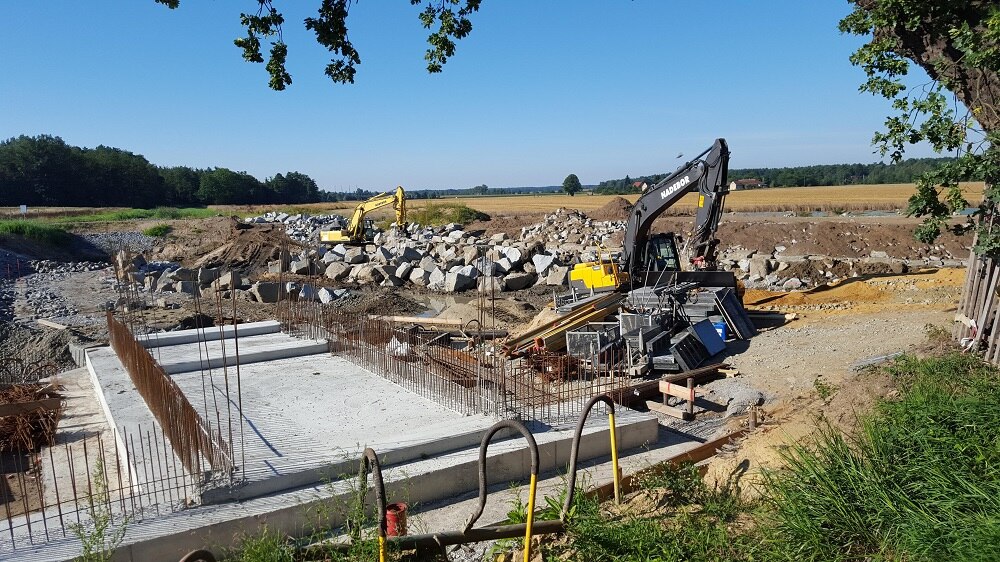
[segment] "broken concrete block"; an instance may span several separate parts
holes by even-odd
[[[373,253],[370,259],[371,263],[382,264],[386,264],[393,258],[393,254],[387,249],[383,246],[378,246]]]
[[[453,242],[459,241],[465,235],[464,231],[460,230],[453,230],[447,234],[446,238]]]
[[[479,270],[475,267],[471,265],[466,265],[468,266],[463,266],[457,269],[456,272],[469,278],[474,279],[478,278],[479,274]]]
[[[199,287],[198,283],[194,281],[179,281],[174,284],[174,289],[178,292],[185,293],[193,295],[198,291]]]
[[[462,261],[464,265],[470,265],[474,263],[479,257],[479,249],[473,246],[469,246],[464,248],[462,252]]]
[[[451,272],[446,275],[444,283],[444,290],[447,292],[460,292],[469,289],[474,288],[476,284],[475,280],[471,277],[459,272]]]
[[[802,281],[797,278],[793,277],[788,279],[782,284],[782,288],[787,291],[801,288],[803,285]]]
[[[257,282],[251,286],[249,292],[257,302],[266,303],[277,303],[282,293],[282,288],[280,284],[276,282]]]
[[[220,268],[199,268],[197,272],[197,281],[202,285],[208,284],[218,279],[222,272]]]
[[[537,279],[536,275],[532,273],[511,273],[504,278],[504,284],[507,290],[515,291],[527,288],[534,284]]]
[[[435,267],[431,272],[428,278],[428,288],[435,290],[444,290],[446,275],[440,268]]]
[[[343,255],[332,251],[327,251],[323,256],[321,261],[327,264],[335,262],[343,261]]]
[[[411,271],[413,270],[413,266],[407,261],[405,261],[399,265],[394,272],[394,276],[403,279],[408,279]]]
[[[175,281],[197,281],[198,275],[196,270],[181,267],[167,273],[169,279]]]
[[[496,263],[492,260],[486,257],[482,257],[476,259],[472,264],[481,275],[490,276],[495,275],[498,269]]]
[[[424,256],[424,254],[415,248],[409,246],[405,246],[400,252],[398,259],[402,262],[412,262],[421,260]]]
[[[488,293],[499,292],[503,291],[504,281],[502,277],[492,276],[482,276],[476,281],[476,285],[479,292]]]
[[[437,266],[436,261],[429,255],[422,258],[419,263],[419,267],[431,273]]]
[[[489,238],[491,243],[498,244],[504,242],[508,238],[506,233],[501,232],[493,235]]]
[[[748,273],[752,276],[756,275],[763,278],[771,271],[769,259],[769,256],[762,254],[755,254],[749,261]]]
[[[325,271],[325,276],[336,281],[342,281],[348,277],[352,270],[352,268],[343,262],[335,262],[328,265]]]
[[[349,248],[346,253],[344,257],[345,262],[349,264],[358,264],[365,263],[368,259],[363,250],[355,247],[356,248]]]
[[[554,256],[543,254],[535,254],[532,258],[532,264],[534,265],[535,271],[539,276],[547,275],[549,267],[553,264],[555,259]]]
[[[551,266],[549,268],[546,280],[547,285],[559,286],[565,283],[569,268],[565,266]]]
[[[510,261],[511,264],[515,265],[519,264],[522,260],[524,254],[519,248],[515,247],[508,247],[503,250],[506,258]]]
[[[320,302],[324,304],[328,304],[332,302],[338,298],[336,294],[332,291],[324,287],[319,289],[316,293],[316,295]]]
[[[289,272],[294,274],[303,275],[308,275],[311,273],[312,265],[311,261],[307,258],[296,260],[289,263]]]
[[[412,270],[408,278],[411,283],[423,287],[427,287],[431,273],[421,267],[417,267]]]
[[[284,272],[284,268],[281,260],[276,260],[274,261],[269,261],[267,265],[268,269],[268,273],[277,274],[275,273],[280,273]]]

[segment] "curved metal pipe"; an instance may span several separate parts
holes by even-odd
[[[524,562],[528,562],[530,555],[530,539],[532,532],[535,499],[539,466],[539,456],[537,444],[531,433],[523,423],[513,420],[503,420],[491,426],[482,439],[479,456],[479,503],[477,509],[467,521],[462,534],[467,534],[475,523],[481,516],[484,510],[488,493],[487,487],[486,460],[487,449],[491,440],[500,430],[505,428],[514,429],[521,433],[528,443],[531,457],[531,466],[527,512],[527,519],[525,527],[524,552]]]
[[[363,454],[361,462],[360,481],[360,489],[367,489],[367,475],[370,470],[373,473],[375,482],[374,486],[376,497],[376,503],[378,511],[378,530],[379,562],[385,562],[386,558],[386,531],[387,527],[386,510],[387,507],[385,495],[384,481],[382,475],[379,461],[376,452],[371,448],[366,448]]]
[[[605,394],[593,397],[585,406],[577,424],[571,448],[567,494],[559,519],[565,523],[566,518],[574,500],[579,448],[583,430],[592,408],[599,402],[604,403],[609,409],[609,417],[614,493],[616,502],[620,503],[621,499],[620,474],[618,462],[615,416],[615,405],[611,397]]]

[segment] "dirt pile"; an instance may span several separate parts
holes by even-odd
[[[631,209],[632,205],[629,201],[622,197],[616,197],[603,206],[587,214],[591,219],[599,221],[616,221],[627,220]]]

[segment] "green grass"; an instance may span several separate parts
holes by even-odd
[[[69,236],[67,232],[60,227],[38,221],[17,219],[19,220],[0,220],[0,235],[16,235],[29,239],[52,245],[56,245],[64,243],[69,240]]]
[[[734,530],[734,523],[739,515],[753,507],[742,503],[733,489],[711,489],[705,484],[696,467],[689,465],[678,467],[664,464],[645,471],[639,488],[654,493],[649,497],[658,498],[658,508],[665,510],[666,514],[651,513],[635,507],[623,513],[610,511],[596,500],[580,493],[575,496],[575,512],[568,524],[569,544],[546,547],[545,560],[602,561],[620,561],[624,562],[690,560],[695,561],[747,559],[755,547],[752,533]]]
[[[408,212],[407,220],[425,226],[438,226],[453,223],[465,225],[478,220],[491,220],[489,215],[459,203],[442,203],[432,202]]]
[[[172,220],[194,218],[203,218],[215,216],[219,213],[215,210],[204,208],[182,208],[161,207],[153,209],[130,209],[110,211],[76,216],[53,219],[54,223],[116,222],[147,219]]]
[[[997,370],[972,356],[955,353],[925,360],[907,356],[888,369],[903,390],[899,400],[880,403],[873,412],[863,418],[857,438],[849,438],[829,426],[822,429],[814,442],[792,448],[786,455],[788,469],[767,473],[765,487],[773,515],[773,543],[789,557],[806,560],[1000,560],[1000,381]]]
[[[172,226],[165,224],[158,224],[143,230],[143,234],[154,237],[160,237],[165,236],[172,231]]]

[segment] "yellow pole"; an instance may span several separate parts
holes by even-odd
[[[530,541],[532,533],[533,515],[535,503],[536,487],[536,475],[532,474],[530,478],[529,488],[530,486],[527,510],[527,517],[524,546],[523,562],[529,562],[530,554]]]
[[[386,562],[386,539],[382,536],[378,536],[379,554],[379,562]]]
[[[609,415],[611,450],[613,474],[613,480],[614,494],[616,503],[621,503],[620,476],[617,446],[615,417],[612,411]]]

